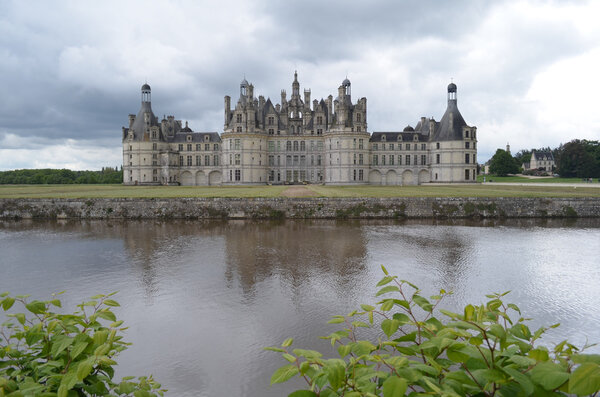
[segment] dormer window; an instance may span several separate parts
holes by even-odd
[[[210,138],[209,135],[205,135],[204,138],[205,141],[208,142]]]
[[[382,135],[381,141],[382,140],[384,143],[386,140],[386,135]]]
[[[468,138],[469,136],[469,132],[467,129],[465,132],[465,138]]]
[[[187,142],[191,142],[192,141],[192,137],[191,135],[187,135],[186,138]]]
[[[400,141],[402,141],[402,136],[400,135],[399,134],[397,140]]]
[[[413,141],[418,141],[418,136],[416,135],[413,136]]]

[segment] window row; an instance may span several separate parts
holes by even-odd
[[[381,165],[383,166],[388,165],[392,166],[395,165],[401,166],[402,165],[410,166],[412,161],[412,165],[427,165],[427,155],[406,155],[404,156],[400,155],[394,156],[396,155],[373,155],[372,160],[373,158],[372,165]],[[403,157],[404,159],[404,165],[403,162]],[[397,162],[395,161],[397,157]],[[417,161],[420,160],[420,162]]]
[[[199,166],[211,166],[209,165],[218,166],[219,164],[219,155],[209,156],[210,155],[200,156],[185,156],[179,155],[179,166],[194,166],[192,165]],[[153,159],[153,165],[156,163]],[[212,157],[212,164],[211,162],[211,158]],[[195,162],[193,161],[195,157]],[[184,162],[185,159],[185,164]]]
[[[192,144],[187,144],[184,146],[184,144],[179,144],[177,149],[181,152],[184,151],[184,147],[185,151],[194,151],[194,145]],[[203,151],[210,151],[210,145],[211,144],[208,143],[204,144],[195,144],[195,151],[202,151],[202,147],[204,147]],[[213,150],[215,151],[219,150],[219,144],[214,143],[216,144],[213,144]],[[153,144],[153,150],[157,150],[156,144]]]
[[[381,143],[381,146],[377,143],[372,143],[372,150],[376,151],[379,150],[385,151],[386,150],[404,150],[419,150],[423,150],[427,150],[427,144],[425,143],[417,144],[419,143],[412,143],[414,144],[408,143],[404,144],[404,146],[400,143],[396,144],[392,143]]]

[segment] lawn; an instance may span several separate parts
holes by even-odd
[[[477,182],[483,182],[483,178],[485,177],[488,183],[491,179],[495,182],[525,183],[583,183],[581,184],[588,183],[580,178],[547,177],[539,178],[529,178],[521,176],[509,176],[501,177],[493,175],[478,175]],[[597,179],[593,179],[593,183],[600,185]]]
[[[235,198],[280,197],[289,186],[208,186],[204,187],[184,186],[133,186],[111,185],[0,185],[0,198],[148,198],[191,197],[226,197]],[[329,197],[600,197],[600,184],[585,184],[575,187],[555,186],[551,184],[547,186],[520,186],[485,184],[459,185],[389,186],[338,186],[306,185],[306,196]],[[295,197],[303,197],[301,192]]]

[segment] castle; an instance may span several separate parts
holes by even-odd
[[[477,171],[476,127],[467,125],[457,107],[457,87],[455,83],[448,84],[448,106],[440,121],[421,117],[415,127],[408,126],[400,132],[367,132],[367,101],[364,97],[352,102],[350,81],[346,78],[338,88],[338,94],[335,99],[330,95],[325,99],[311,101],[311,91],[305,89],[301,97],[297,73],[295,73],[289,100],[286,91],[282,89],[280,103],[275,105],[268,99],[254,96],[254,86],[244,79],[240,84],[239,99],[232,110],[230,96],[224,96],[224,132],[194,132],[189,126],[171,116],[158,120],[151,109],[151,87],[145,83],[141,90],[141,108],[137,115],[129,114],[129,126],[122,129],[123,155],[123,182],[127,185],[211,185],[313,183],[348,185],[364,184],[413,185],[432,182],[445,183],[475,182]]]

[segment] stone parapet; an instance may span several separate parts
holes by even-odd
[[[396,198],[175,198],[137,199],[115,198],[77,199],[0,199],[0,219],[65,219],[69,218],[90,219],[267,219],[285,218],[296,219],[326,219],[339,218],[343,219],[444,218],[596,218],[600,217],[600,198],[474,198],[400,197]]]

